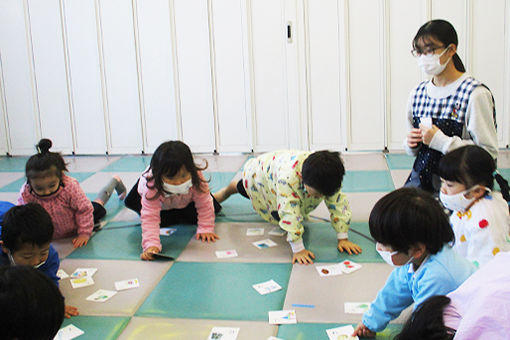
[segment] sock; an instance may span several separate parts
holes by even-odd
[[[127,190],[124,184],[119,176],[115,175],[113,177],[117,182],[117,186],[116,184],[115,189],[120,200],[124,200],[127,194]]]

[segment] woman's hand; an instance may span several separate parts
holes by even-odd
[[[408,133],[407,138],[407,145],[411,148],[416,148],[423,139],[422,132],[420,129],[414,128]]]
[[[430,145],[431,142],[435,134],[439,129],[436,125],[432,125],[431,129],[422,124],[420,124],[420,129],[422,136],[422,140],[425,145]]]

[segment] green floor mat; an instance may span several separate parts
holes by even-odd
[[[118,337],[130,321],[130,317],[116,317],[94,316],[76,316],[69,319],[64,319],[61,329],[71,324],[72,324],[84,332],[84,334],[78,337],[81,340],[85,340],[89,339],[92,340],[103,339],[101,340],[117,339]]]
[[[390,170],[397,170],[412,169],[415,159],[415,158],[416,157],[405,154],[387,154],[385,155],[388,166]]]
[[[329,222],[312,223],[308,222],[305,225],[305,231],[303,236],[305,247],[314,253],[316,258],[315,262],[340,262],[346,259],[361,263],[376,262],[384,262],[375,249],[375,243],[367,238],[371,236],[366,222],[352,222],[349,232],[349,240],[359,245],[362,249],[362,253],[358,255],[349,255],[345,252],[341,253],[337,250],[337,242],[336,233]]]
[[[387,192],[391,191],[395,189],[391,175],[389,171],[347,171],[345,176],[343,180],[342,189],[343,192]]]
[[[110,164],[101,170],[101,172],[143,172],[150,164],[151,156],[126,156]]]
[[[316,323],[296,323],[298,324],[286,325],[280,325],[279,328],[277,337],[287,340],[306,340],[310,339],[319,340],[323,339],[328,340],[328,336],[326,332],[327,329],[335,328],[348,325],[346,324]],[[390,340],[394,338],[403,327],[400,325],[395,325],[391,324],[386,329],[376,334],[378,335],[372,339],[381,340]],[[299,313],[297,317],[299,321]],[[354,328],[358,325],[353,325]],[[359,339],[365,339],[364,337]]]
[[[28,157],[0,157],[0,172],[24,172],[25,170],[25,166],[28,159]],[[35,153],[35,148],[34,151]]]
[[[24,175],[23,177],[8,184],[0,188],[0,192],[19,192],[22,186],[26,181],[26,179]],[[82,182],[83,181],[94,174],[94,172],[74,172],[66,174],[69,176],[75,178],[78,182]]]
[[[137,226],[130,226],[121,228],[107,225],[93,236],[85,247],[79,248],[69,255],[68,258],[81,259],[105,259],[128,260],[138,260],[142,251],[141,244],[141,227]],[[196,225],[175,225],[176,232],[169,236],[160,236],[164,254],[177,258],[186,246],[196,231]],[[128,226],[128,223],[123,224]]]
[[[136,316],[147,316],[177,318],[219,319],[226,320],[268,320],[268,311],[282,309],[292,268],[292,264],[258,263],[212,263],[176,262],[170,269],[137,312]],[[273,279],[283,288],[278,291],[261,296],[251,285],[261,283]]]

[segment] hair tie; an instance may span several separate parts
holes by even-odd
[[[499,174],[499,173],[496,169],[492,174],[493,177],[497,177],[495,176]]]

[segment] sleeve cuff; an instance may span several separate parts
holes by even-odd
[[[197,234],[208,233],[214,233],[214,225],[210,226],[200,226],[198,227],[196,232]]]
[[[337,240],[344,239],[348,239],[348,233],[343,233],[339,232],[338,234],[337,232]]]
[[[441,130],[438,130],[434,135],[430,143],[429,147],[432,149],[439,151],[445,155],[448,151],[451,141],[450,142],[451,137],[446,136]]]
[[[301,251],[305,249],[303,239],[300,239],[294,242],[290,241],[289,242],[292,249],[293,253],[296,253]]]

